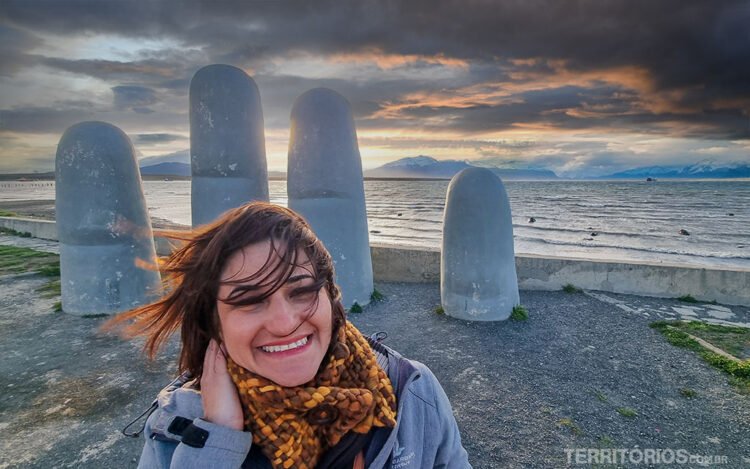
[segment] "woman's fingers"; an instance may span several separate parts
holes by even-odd
[[[204,416],[206,420],[235,429],[241,430],[243,426],[243,415],[237,390],[227,370],[225,353],[215,341],[211,340],[207,348],[204,360],[203,374],[201,378],[201,393],[204,410]]]

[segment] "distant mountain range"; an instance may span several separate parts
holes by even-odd
[[[636,168],[600,177],[600,179],[630,179],[657,178],[705,178],[709,179],[714,178],[750,178],[750,164],[744,163],[718,163],[711,161],[704,161],[688,166],[653,166]]]
[[[140,171],[142,175],[175,176],[191,176],[191,167],[189,164],[173,162],[167,162],[148,166],[141,166]]]
[[[381,178],[426,178],[449,179],[462,170],[476,166],[463,161],[439,161],[432,157],[420,155],[420,156],[404,158],[386,164],[377,168],[364,171],[364,177]],[[152,157],[141,161],[141,174],[152,176],[191,176],[190,165],[182,162],[174,162],[175,159],[185,158],[185,155],[172,154],[167,162],[146,165],[142,163],[160,161]],[[515,169],[488,167],[500,177],[505,180],[512,179],[538,180],[543,179],[557,179],[557,175],[553,171],[536,169]],[[269,171],[269,177],[285,177],[286,173],[277,171]]]
[[[189,164],[176,162],[166,162],[145,166],[141,166],[140,171],[142,176],[161,176],[168,177],[172,176],[179,177],[191,177],[191,165]],[[286,173],[282,171],[268,171],[268,178],[286,178]]]
[[[490,163],[447,160],[440,161],[428,156],[421,155],[401,159],[387,163],[377,168],[364,170],[364,176],[371,178],[426,178],[449,179],[462,170],[471,167],[485,167],[491,170],[504,180],[546,180],[559,179],[552,170],[519,167],[499,168]],[[636,168],[598,177],[598,179],[695,178],[750,178],[750,163],[719,163],[711,161],[705,161],[687,166],[653,166]],[[140,161],[141,173],[145,176],[167,176],[189,177],[191,173],[188,152],[177,152],[169,155],[145,158]],[[269,178],[285,178],[287,173],[280,171],[269,171]]]
[[[440,161],[428,156],[420,155],[421,156],[403,158],[386,164],[377,168],[364,171],[364,177],[391,178],[430,178],[449,179],[462,170],[468,168],[481,166],[471,164],[465,161],[448,160]],[[515,168],[500,168],[488,166],[482,166],[493,171],[504,180],[513,179],[537,180],[544,179],[558,179],[557,175],[553,171],[541,169]]]

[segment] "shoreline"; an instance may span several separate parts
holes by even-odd
[[[664,263],[641,263],[545,256],[516,254],[515,261],[519,289],[554,291],[570,285],[574,288],[661,298],[689,298],[691,302],[719,303],[733,305],[750,305],[750,269],[719,269],[696,266],[672,265]],[[441,264],[440,251],[436,249],[386,245],[374,243],[370,245],[374,281],[417,283],[440,283]],[[56,222],[50,220],[0,216],[0,226],[9,232],[53,241],[57,240]],[[154,244],[158,255],[169,255],[173,244],[158,231],[168,229],[184,230],[184,226],[164,226],[157,220],[152,223],[155,229]]]
[[[516,252],[516,257],[550,259],[565,261],[630,264],[641,266],[668,267],[744,272],[750,272],[750,266],[746,267],[719,263],[699,262],[682,262],[675,260],[647,260],[623,257],[609,257],[578,255],[560,255],[541,253]],[[0,211],[5,210],[15,213],[20,218],[27,218],[48,221],[55,221],[55,201],[51,199],[40,199],[38,200],[0,200]],[[432,246],[420,246],[409,244],[392,243],[380,241],[371,241],[370,245],[384,248],[422,251],[439,252],[441,248]],[[191,226],[178,223],[159,217],[151,216],[152,230],[189,230]],[[684,254],[690,257],[701,258],[701,256]]]

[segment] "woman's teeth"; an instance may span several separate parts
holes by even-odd
[[[304,337],[298,341],[289,344],[274,346],[262,346],[261,348],[263,351],[272,353],[276,352],[280,352],[297,348],[304,345],[308,342],[308,338]]]

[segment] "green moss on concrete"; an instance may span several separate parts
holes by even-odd
[[[575,293],[581,293],[582,291],[583,290],[570,283],[568,283],[562,287],[562,291],[563,291],[570,294]]]

